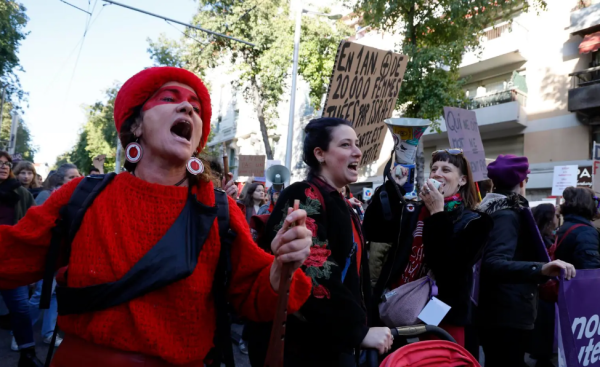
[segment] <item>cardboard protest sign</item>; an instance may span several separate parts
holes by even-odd
[[[366,165],[378,160],[387,130],[383,120],[392,116],[408,60],[405,56],[399,54],[345,41],[342,41],[339,47],[322,116],[341,118],[352,122],[358,138],[363,155],[359,166]]]
[[[570,165],[568,166],[555,166],[554,171],[552,189],[552,196],[556,196],[561,197],[564,191],[568,187],[577,187],[578,171],[578,165]]]
[[[464,154],[470,163],[474,181],[482,181],[487,179],[487,167],[483,145],[477,122],[476,113],[473,111],[452,107],[444,107],[444,117],[447,129],[448,137],[451,148],[463,149]]]
[[[576,277],[568,281],[561,278],[558,299],[558,308],[559,332],[558,336],[559,354],[559,366],[577,367],[579,366],[600,367],[600,308],[600,292],[594,291],[600,289],[600,269],[593,270],[577,270]]]
[[[262,177],[265,173],[265,164],[266,156],[262,155],[239,155],[238,174],[240,176],[257,176]]]

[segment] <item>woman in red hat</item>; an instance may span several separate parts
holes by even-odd
[[[58,277],[59,315],[58,324],[66,335],[51,364],[56,367],[79,366],[190,366],[217,365],[226,353],[217,341],[220,308],[216,305],[218,286],[215,280],[221,265],[217,194],[198,154],[205,145],[210,131],[211,105],[208,91],[200,79],[186,70],[170,67],[157,67],[144,70],[131,78],[122,86],[116,98],[114,113],[116,127],[127,154],[126,172],[117,175],[100,193],[89,207],[71,243],[68,261],[68,272]],[[312,232],[305,227],[306,213],[301,210],[290,212],[282,229],[272,243],[273,256],[258,248],[253,241],[243,214],[229,198],[229,229],[237,234],[230,250],[231,279],[225,297],[240,315],[255,321],[271,321],[275,312],[280,270],[283,263],[292,263],[295,270],[308,258]],[[54,228],[81,179],[76,179],[63,186],[42,205],[34,208],[15,226],[0,226],[0,289],[9,289],[35,282],[43,277],[46,257]],[[294,273],[289,296],[289,313],[295,313],[311,293],[311,281],[301,272]]]

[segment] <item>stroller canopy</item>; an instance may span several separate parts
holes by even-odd
[[[472,367],[480,367],[478,361],[464,348],[457,344],[447,341],[439,341],[424,341],[407,345],[390,354],[382,363],[379,367],[457,367],[461,366]]]

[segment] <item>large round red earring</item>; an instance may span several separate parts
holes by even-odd
[[[126,150],[126,158],[128,162],[132,163],[136,163],[140,161],[142,157],[143,153],[143,150],[140,144],[136,142],[132,142],[127,145]]]
[[[189,173],[196,175],[200,174],[204,172],[204,166],[202,162],[199,158],[192,156],[188,161],[186,167]]]

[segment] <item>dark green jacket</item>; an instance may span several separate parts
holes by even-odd
[[[26,213],[29,208],[36,205],[34,199],[32,195],[28,190],[21,186],[14,190],[19,196],[19,200],[16,205],[15,210],[15,224],[24,217]]]

